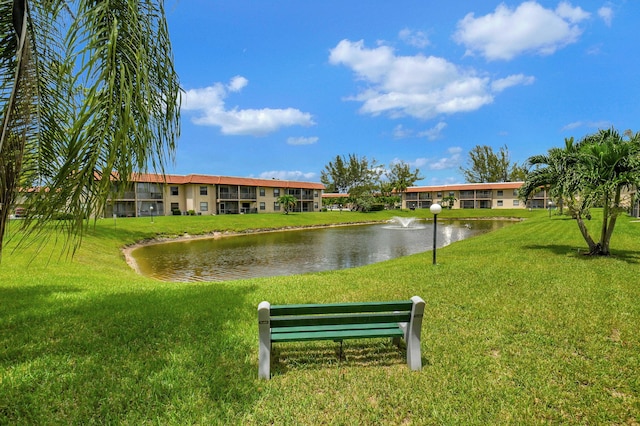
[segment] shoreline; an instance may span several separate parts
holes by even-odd
[[[243,231],[214,231],[204,234],[191,235],[187,233],[179,236],[150,238],[126,245],[120,249],[127,264],[138,274],[143,275],[132,253],[139,248],[154,245],[185,241],[189,241],[205,239],[217,239],[252,234],[257,234],[279,232],[293,231],[305,229],[324,228],[348,226],[369,225],[388,222],[385,220],[380,221],[354,222],[324,225],[292,226],[280,228],[254,229],[250,229]],[[467,221],[482,220],[524,221],[520,218],[494,217],[496,218],[455,218],[455,220]]]

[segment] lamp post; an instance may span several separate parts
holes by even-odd
[[[442,209],[441,205],[436,203],[431,205],[430,208],[431,213],[434,215],[433,239],[433,265],[437,264],[436,263],[436,246],[437,224],[437,216],[440,212],[441,214]]]
[[[154,207],[152,206],[148,207],[150,208],[151,219],[151,223],[154,223],[154,218],[153,213]]]
[[[548,202],[549,218],[551,218],[551,214],[552,202],[550,199]]]

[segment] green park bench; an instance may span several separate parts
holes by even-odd
[[[273,343],[288,342],[330,340],[338,342],[349,339],[378,338],[392,338],[395,343],[399,343],[401,338],[405,339],[407,364],[411,370],[420,370],[422,366],[420,344],[422,321],[425,303],[422,298],[415,296],[409,300],[401,301],[350,303],[278,305],[272,305],[264,300],[258,307],[259,341],[259,378],[270,379],[271,351]]]

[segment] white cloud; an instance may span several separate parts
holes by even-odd
[[[457,168],[461,163],[462,148],[458,147],[450,147],[447,151],[447,156],[439,158],[429,158],[421,157],[411,161],[407,161],[407,164],[414,168],[432,170],[441,170]],[[401,160],[395,159],[391,162],[398,162]]]
[[[255,109],[239,109],[238,107],[227,109],[224,101],[230,92],[239,92],[248,84],[248,80],[241,76],[235,76],[227,86],[219,82],[210,87],[187,90],[183,99],[182,109],[186,111],[194,111],[199,114],[191,120],[194,124],[219,127],[222,133],[228,135],[245,135],[262,136],[276,131],[284,127],[299,126],[310,126],[315,124],[311,115],[294,108],[276,109],[269,108]]]
[[[403,125],[400,124],[395,127],[393,131],[393,135],[395,139],[402,139],[412,137],[414,132],[410,129],[406,129]]]
[[[287,140],[287,144],[294,145],[308,145],[316,143],[319,139],[318,137],[289,137]]]
[[[612,124],[608,121],[603,120],[599,121],[578,121],[570,123],[564,126],[561,130],[562,131],[572,130],[578,128],[582,127],[600,129],[604,129],[609,128]]]
[[[435,140],[440,138],[441,136],[442,131],[447,127],[447,123],[443,122],[439,122],[433,127],[432,128],[425,131],[419,133],[418,136],[425,137],[426,137],[431,141]]]
[[[607,26],[611,26],[612,21],[614,16],[614,13],[612,8],[607,6],[603,6],[598,10],[598,14],[604,21]]]
[[[428,46],[430,42],[427,36],[424,32],[420,31],[413,31],[408,28],[405,28],[399,32],[399,38],[406,43],[414,47],[421,48]]]
[[[312,181],[317,180],[317,174],[313,172],[289,171],[267,171],[260,173],[259,178],[264,179],[292,180],[295,181]]]
[[[381,46],[371,49],[365,47],[362,40],[355,42],[343,39],[330,53],[329,62],[335,65],[344,65],[353,70],[357,78],[368,83],[368,88],[347,99],[362,102],[361,112],[374,115],[385,113],[392,117],[410,116],[421,119],[429,119],[441,114],[451,114],[476,110],[494,101],[491,91],[491,79],[471,69],[463,69],[440,57],[419,55],[411,56],[397,56],[389,46]]]
[[[522,74],[518,74],[516,75],[512,75],[506,78],[496,80],[492,82],[491,87],[493,92],[500,92],[510,87],[518,85],[529,85],[534,84],[535,78],[531,76],[526,76]]]
[[[555,10],[547,9],[535,1],[526,1],[513,10],[504,4],[500,4],[493,13],[476,18],[473,13],[467,14],[458,24],[458,29],[453,38],[467,47],[467,54],[479,53],[489,60],[509,60],[520,54],[531,52],[543,55],[550,55],[559,49],[576,42],[582,33],[579,23],[591,16],[579,7],[574,7],[566,2],[561,2]]]

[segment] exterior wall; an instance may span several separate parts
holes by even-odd
[[[503,209],[526,208],[547,208],[549,200],[545,191],[539,192],[526,204],[518,198],[518,190],[524,182],[502,182],[497,183],[463,184],[426,187],[411,187],[402,195],[402,208],[413,209],[429,208],[435,202],[446,208],[459,209]]]
[[[172,215],[176,209],[181,215],[193,211],[199,215],[260,213],[276,213],[285,211],[276,199],[285,194],[294,195],[298,201],[295,211],[321,211],[321,198],[324,186],[318,183],[273,180],[199,175],[177,176],[165,176],[145,174],[134,180],[132,187],[123,192],[115,191],[118,182],[114,182],[114,195],[105,208],[104,216],[109,217],[114,214],[118,216],[137,216]]]

